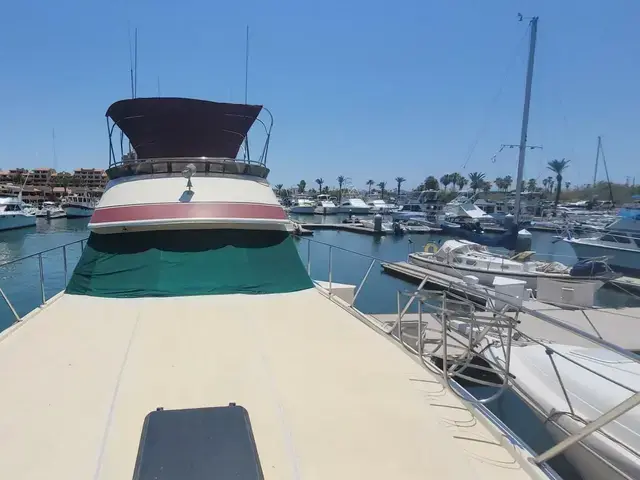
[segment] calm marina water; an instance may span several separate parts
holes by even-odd
[[[367,271],[373,257],[385,261],[405,260],[409,252],[420,250],[429,242],[440,243],[447,238],[433,234],[377,237],[347,232],[325,230],[315,232],[308,243],[306,238],[296,240],[301,259],[306,264],[310,255],[311,275],[314,279],[328,281],[329,275],[329,244],[338,247],[332,249],[332,281],[338,283],[359,284]],[[0,264],[86,238],[88,219],[59,219],[48,222],[44,219],[38,219],[37,227],[0,233]],[[0,267],[0,286],[21,316],[39,305],[42,297],[39,281],[39,258],[34,257]],[[382,273],[380,266],[375,264],[355,303],[361,311],[372,314],[397,313],[397,291],[412,291],[416,286]],[[514,394],[508,392],[489,406],[491,410],[534,448],[542,448],[550,444],[550,438],[536,417]],[[64,289],[65,275],[62,249],[41,254],[45,281],[45,294],[47,299]],[[533,232],[533,250],[540,253],[536,258],[557,260],[567,265],[577,261],[570,247],[562,242],[555,242],[552,234]],[[640,305],[638,300],[614,289],[601,289],[598,295],[598,304],[614,307]],[[565,479],[578,479],[577,473],[560,457],[553,462],[554,467]],[[81,254],[80,242],[66,249],[69,276]],[[0,298],[0,331],[12,324],[15,317]],[[340,222],[342,217],[305,216],[298,219],[305,223]],[[480,397],[491,395],[488,387],[470,387],[471,392]],[[339,248],[358,252],[366,256],[354,255]]]

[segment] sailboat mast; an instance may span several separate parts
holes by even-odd
[[[605,173],[607,180],[608,187],[610,195],[610,200],[613,204],[614,203],[614,199],[613,194],[612,187],[608,171],[604,149],[602,145],[601,137],[597,137],[599,138],[599,150],[602,157],[603,165],[604,165]]]
[[[531,92],[537,32],[538,17],[533,17],[530,22],[530,42],[527,73],[525,88],[525,94],[522,123],[517,175],[516,182],[515,215],[515,220],[517,224],[520,217],[520,206],[522,185],[526,147],[528,125],[529,119]]]
[[[596,157],[594,174],[593,181],[593,187],[595,190],[597,179],[598,166],[601,148],[601,137],[599,136],[596,138],[598,139],[597,148],[597,153]]]

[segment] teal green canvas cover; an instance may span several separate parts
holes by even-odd
[[[66,293],[71,294],[119,298],[158,297],[228,294],[262,294],[291,292],[311,288],[312,282],[303,265],[290,235],[285,231],[247,230],[234,229],[222,230],[175,230],[105,234],[92,233],[67,287]]]

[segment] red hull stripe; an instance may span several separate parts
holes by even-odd
[[[254,219],[285,220],[287,217],[282,207],[273,205],[238,203],[227,203],[217,202],[215,203],[179,203],[136,205],[98,208],[93,214],[91,224],[129,222],[170,219]]]

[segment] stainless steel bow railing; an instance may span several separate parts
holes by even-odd
[[[31,258],[38,258],[40,301],[39,306],[44,305],[47,300],[45,290],[45,271],[43,261],[43,255],[52,252],[61,250],[64,276],[65,287],[68,280],[69,267],[67,254],[69,247],[79,244],[82,252],[88,238],[83,238],[71,242],[44,250],[12,260],[0,263],[0,270],[8,266],[13,265]],[[22,318],[18,313],[16,309],[2,288],[0,288],[0,294],[15,318],[15,322],[19,322]]]

